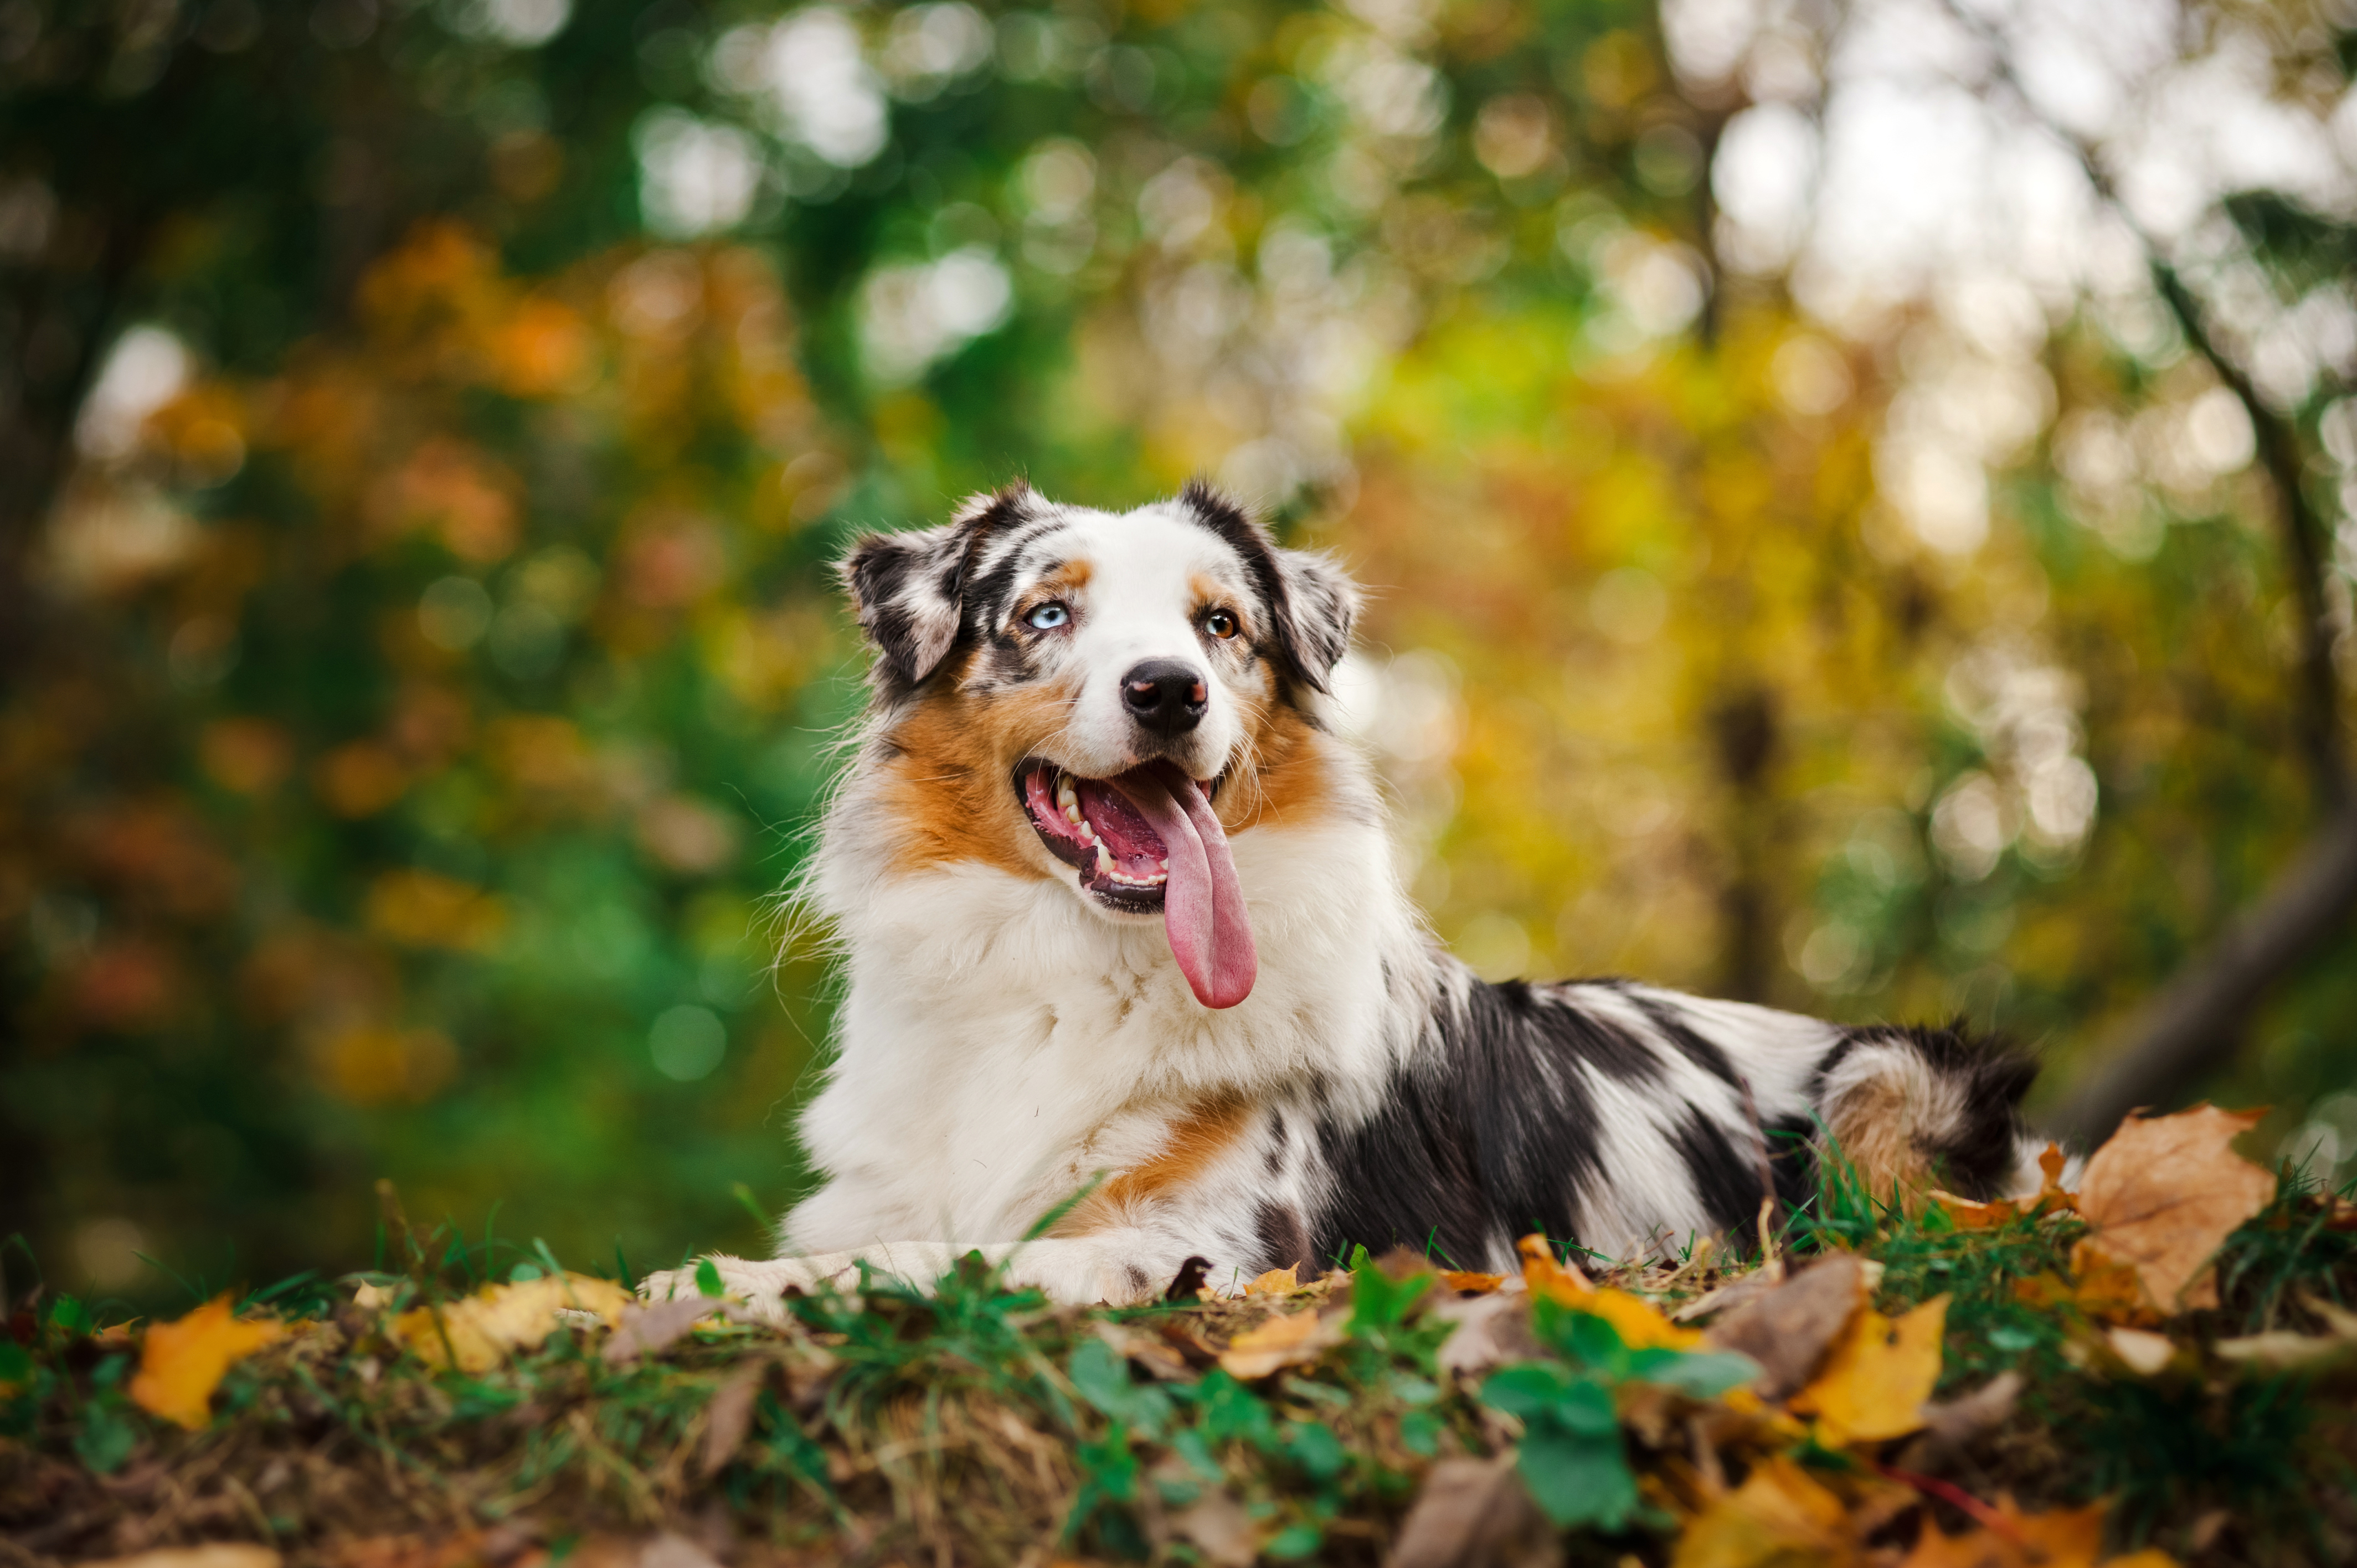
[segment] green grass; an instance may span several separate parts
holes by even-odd
[[[1200,1561],[1206,1520],[1243,1520],[1266,1561],[1378,1562],[1434,1460],[1515,1445],[1537,1498],[1568,1531],[1576,1561],[1668,1563],[1681,1520],[1702,1501],[1691,1421],[1727,1378],[1716,1357],[1626,1349],[1598,1317],[1544,1306],[1533,1316],[1539,1358],[1469,1382],[1439,1371],[1441,1287],[1405,1257],[1356,1267],[1298,1301],[1332,1313],[1339,1338],[1310,1361],[1247,1384],[1212,1365],[1217,1348],[1279,1305],[1269,1298],[1088,1311],[1054,1307],[971,1259],[925,1294],[885,1282],[794,1300],[785,1331],[710,1322],[655,1356],[618,1367],[601,1357],[602,1331],[568,1329],[482,1376],[431,1369],[390,1337],[387,1314],[351,1304],[358,1279],[418,1302],[556,1267],[546,1249],[443,1228],[418,1234],[393,1212],[375,1269],[338,1280],[307,1273],[242,1295],[243,1305],[315,1324],[230,1369],[205,1431],[186,1434],[143,1412],[125,1392],[136,1353],[110,1312],[26,1283],[27,1259],[15,1252],[9,1338],[0,1341],[0,1562],[48,1566],[163,1541],[261,1539],[308,1561],[356,1539],[504,1529],[555,1548],[597,1534],[680,1529],[742,1552],[1010,1563],[1042,1551],[1083,1560]],[[2167,1326],[2189,1348],[2181,1365],[2141,1378],[2104,1359],[2101,1327],[2067,1303],[2025,1301],[2020,1281],[2066,1281],[2080,1223],[2067,1213],[1962,1232],[1935,1207],[1912,1215],[1837,1179],[1779,1239],[1788,1260],[1840,1246],[1881,1263],[1876,1305],[1893,1314],[1941,1294],[1950,1297],[1942,1398],[2018,1369],[2027,1387],[2010,1420],[1941,1466],[1946,1482],[1987,1501],[2007,1493],[2032,1509],[2112,1498],[2115,1545],[2158,1544],[2188,1563],[2331,1563],[2357,1548],[2350,1366],[2301,1376],[2247,1369],[2193,1348],[2233,1335],[2322,1326],[2308,1302],[2347,1303],[2357,1287],[2357,1233],[2335,1228],[2331,1200],[2287,1176],[2277,1200],[2235,1233],[2219,1257],[2222,1305]],[[1712,1455],[1730,1484],[1768,1452],[1786,1452],[1838,1486],[1858,1477],[1858,1465],[1761,1424],[1721,1422]],[[1610,1280],[1669,1305],[1722,1283],[1749,1264],[1705,1255]],[[740,1410],[742,1435],[707,1468],[711,1427]],[[191,1305],[214,1285],[188,1280]],[[1883,1457],[1912,1465],[1903,1441]]]

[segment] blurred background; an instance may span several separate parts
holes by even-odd
[[[859,695],[860,653],[826,569],[854,529],[941,521],[958,496],[1023,474],[1054,496],[1122,508],[1208,474],[1373,589],[1347,714],[1394,786],[1411,883],[1439,932],[1484,975],[1618,973],[1857,1019],[1969,1017],[2043,1051],[2047,1112],[2124,1061],[2129,1101],[2273,1102],[2266,1143],[2321,1174],[2357,1170],[2357,862],[2341,808],[2357,542],[2357,3],[2134,0],[1129,0],[783,5],[661,0],[0,0],[0,1217],[67,1288],[157,1300],[175,1273],[220,1283],[367,1263],[385,1176],[411,1212],[642,1269],[709,1246],[748,1250],[803,1179],[788,1129],[824,1058],[831,980],[817,941],[773,920]]]

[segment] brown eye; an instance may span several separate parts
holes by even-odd
[[[1208,614],[1201,623],[1204,630],[1215,639],[1227,639],[1235,636],[1239,628],[1235,618],[1229,612],[1223,609],[1215,609]]]

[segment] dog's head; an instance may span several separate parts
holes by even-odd
[[[1019,485],[970,500],[945,527],[863,538],[844,564],[845,581],[877,656],[875,677],[888,757],[881,780],[912,861],[979,860],[1061,880],[1110,918],[1162,918],[1181,968],[1206,1005],[1232,1005],[1251,986],[1254,950],[1225,833],[1251,824],[1286,787],[1286,770],[1313,766],[1301,753],[1316,729],[1310,707],[1347,648],[1358,596],[1345,575],[1319,556],[1281,548],[1236,506],[1201,486],[1124,515],[1057,504]]]

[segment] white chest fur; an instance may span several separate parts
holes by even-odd
[[[1100,1171],[1125,1168],[1157,1153],[1174,1116],[1213,1094],[1278,1100],[1317,1079],[1337,1093],[1372,1084],[1414,1033],[1390,977],[1409,973],[1422,939],[1416,916],[1398,886],[1380,826],[1329,819],[1308,830],[1260,827],[1231,840],[1260,953],[1259,983],[1242,1005],[1212,1012],[1194,1001],[1157,921],[1113,922],[1082,905],[1069,886],[970,864],[880,878],[840,861],[823,866],[817,892],[842,940],[850,970],[835,1071],[802,1122],[806,1148],[830,1182],[787,1218],[790,1250],[850,1250],[879,1240],[1012,1240]]]

